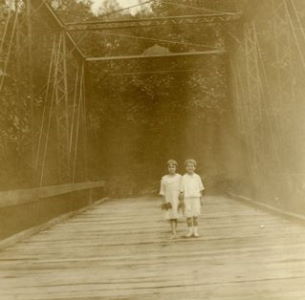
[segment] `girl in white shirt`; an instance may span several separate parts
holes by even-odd
[[[179,217],[178,209],[179,201],[179,192],[181,177],[182,176],[176,173],[177,166],[177,162],[174,160],[170,160],[167,162],[168,168],[168,175],[163,176],[161,180],[160,195],[164,196],[164,203],[167,207],[165,217],[170,223],[172,234],[171,238],[175,238],[177,233],[177,220]]]
[[[199,237],[198,230],[198,218],[200,214],[201,208],[201,198],[203,193],[204,187],[200,176],[195,173],[196,165],[196,161],[193,159],[189,159],[185,161],[186,173],[182,178],[180,188],[181,197],[184,201],[184,209],[185,215],[187,219],[188,231],[186,237],[190,237],[192,236]]]

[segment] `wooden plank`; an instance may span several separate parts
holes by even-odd
[[[125,299],[141,300],[150,299],[181,299],[274,300],[300,300],[305,298],[305,245],[304,226],[231,199],[213,196],[206,197],[200,222],[200,238],[169,240],[169,227],[160,210],[158,199],[145,197],[108,201],[61,223],[0,252],[0,299],[47,300],[61,300],[100,299],[104,300]],[[181,220],[178,225],[178,232],[181,237],[186,230],[185,221]]]
[[[5,191],[0,192],[0,208],[19,205],[38,201],[40,199],[56,196],[78,191],[104,187],[106,182],[102,181],[97,181],[95,182],[87,182],[68,184],[49,186],[42,187],[30,189],[15,190]]]

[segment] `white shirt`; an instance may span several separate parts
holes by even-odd
[[[201,191],[205,190],[204,189],[204,188],[201,178],[198,174],[194,173],[191,175],[187,173],[186,174],[182,176],[180,187],[180,191],[184,193],[184,197],[201,197]]]
[[[173,202],[178,201],[179,189],[180,187],[181,175],[177,174],[173,175],[166,175],[162,177],[160,191],[160,195],[166,196],[165,197],[166,202]]]

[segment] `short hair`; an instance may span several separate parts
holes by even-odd
[[[167,161],[167,165],[170,166],[171,165],[175,165],[177,168],[178,164],[177,161],[176,161],[172,159],[171,159]]]
[[[197,163],[195,159],[186,159],[184,163],[185,167],[187,164],[193,164],[196,168],[197,164]]]

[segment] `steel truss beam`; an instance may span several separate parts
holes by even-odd
[[[81,143],[85,144],[86,138],[85,105],[84,82],[84,70],[85,62],[74,65],[67,50],[66,36],[64,32],[60,32],[59,34],[54,36],[52,52],[50,61],[48,82],[44,98],[44,107],[37,150],[36,161],[36,170],[40,177],[40,185],[44,185],[47,177],[45,173],[49,166],[49,147],[52,139],[56,141],[56,148],[57,154],[56,159],[58,176],[59,182],[70,182],[76,179],[77,171],[80,161],[82,165],[82,162],[79,158],[83,152],[84,158],[86,154],[81,149]],[[74,72],[75,76],[72,80],[68,76]],[[84,168],[86,169],[86,164],[84,160]]]
[[[30,0],[31,3],[34,10],[39,11],[39,13],[43,16],[50,26],[54,28],[54,30],[63,31],[65,32],[66,38],[66,43],[68,48],[75,56],[78,60],[83,61],[85,57],[81,50],[70,34],[70,33],[65,30],[65,25],[56,14],[51,7],[46,1],[42,0]]]
[[[74,31],[105,30],[109,29],[113,30],[118,29],[132,28],[147,27],[159,26],[174,25],[194,25],[199,24],[220,23],[224,23],[238,21],[241,17],[241,13],[217,13],[213,14],[209,14],[191,15],[179,16],[159,17],[153,18],[131,19],[124,19],[112,21],[97,21],[76,23],[67,23],[65,28],[69,31]]]
[[[95,62],[120,61],[133,60],[137,60],[163,58],[185,57],[197,56],[214,55],[221,55],[226,53],[225,50],[221,49],[216,49],[218,50],[202,51],[190,52],[172,53],[164,55],[136,55],[122,56],[102,57],[87,57],[86,60],[88,62]]]

